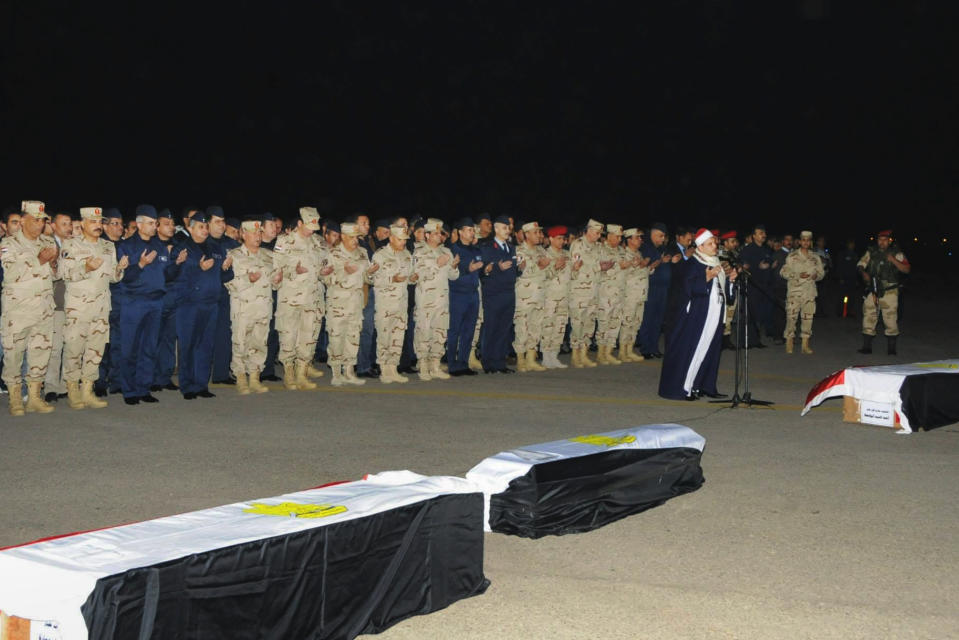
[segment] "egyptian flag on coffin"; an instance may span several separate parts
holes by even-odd
[[[670,498],[699,489],[704,480],[700,464],[705,439],[687,427],[676,424],[642,426],[522,447],[487,458],[468,472],[466,477],[483,491],[487,500],[486,515],[487,530],[533,538],[589,531],[632,514],[660,505]]]
[[[886,405],[891,408],[902,427],[899,433],[908,433],[920,429],[929,430],[959,421],[959,374],[959,360],[954,359],[920,363],[866,367],[852,367],[832,374],[820,382],[809,392],[801,416],[831,397],[850,396],[857,400]],[[891,420],[887,426],[893,426],[895,420]]]
[[[363,633],[376,633],[405,618],[441,609],[461,598],[482,593],[489,584],[483,574],[483,496],[462,478],[418,476],[409,472],[392,472],[358,481],[42,541],[0,551],[0,608],[9,616],[30,620],[51,639],[116,638],[239,639],[284,638],[351,638]]]

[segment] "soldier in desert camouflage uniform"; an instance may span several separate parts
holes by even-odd
[[[397,371],[402,352],[408,320],[408,283],[415,283],[417,279],[413,271],[412,257],[405,247],[409,236],[405,226],[390,226],[389,231],[388,245],[380,248],[373,256],[373,263],[379,268],[373,273],[372,281],[376,291],[376,300],[374,320],[377,338],[377,360],[381,369],[380,382],[385,383],[406,383],[408,379]]]
[[[546,279],[550,277],[552,261],[542,244],[542,229],[536,221],[524,224],[521,230],[524,241],[516,250],[519,265],[522,270],[518,276],[515,285],[516,301],[514,313],[514,336],[513,347],[516,354],[518,371],[546,371],[545,367],[536,362],[537,349],[542,338],[543,330]]]
[[[602,258],[600,263],[605,264],[613,263],[599,280],[597,294],[597,329],[596,342],[599,350],[597,360],[598,364],[618,365],[623,362],[612,354],[621,330],[623,315],[623,299],[627,270],[631,265],[631,258],[625,254],[625,249],[621,245],[623,229],[621,225],[609,223],[606,227],[606,240],[600,244]]]
[[[66,284],[64,308],[65,312],[63,377],[66,383],[69,406],[74,409],[107,407],[107,403],[96,397],[93,391],[93,385],[99,374],[99,367],[109,335],[109,316],[112,302],[110,284],[119,282],[129,261],[125,255],[118,264],[114,244],[102,238],[102,209],[98,207],[80,208],[82,237],[65,240],[59,261],[60,273]]]
[[[813,320],[815,314],[817,290],[816,282],[823,279],[824,275],[823,263],[817,254],[811,250],[812,242],[812,231],[802,231],[800,235],[800,248],[789,253],[779,275],[787,281],[786,314],[786,324],[784,333],[786,353],[792,353],[797,316],[801,319],[800,328],[803,354],[813,354],[809,344]]]
[[[328,362],[333,374],[331,383],[336,387],[346,384],[363,385],[366,381],[357,377],[354,370],[357,358],[364,305],[363,284],[369,284],[379,267],[370,263],[367,252],[358,246],[358,238],[362,232],[355,223],[343,223],[341,227],[341,242],[330,254],[330,263],[333,269],[327,285],[327,326],[329,335]]]
[[[583,236],[572,242],[569,250],[572,260],[569,299],[569,313],[571,329],[570,340],[572,351],[572,365],[577,368],[598,366],[588,357],[588,351],[590,339],[594,332],[597,312],[597,291],[599,281],[613,264],[603,260],[601,247],[598,243],[604,227],[602,223],[589,219]]]
[[[449,327],[449,281],[459,278],[459,258],[453,256],[452,252],[442,244],[442,220],[430,218],[424,226],[427,241],[415,249],[413,256],[414,271],[417,276],[415,297],[414,350],[420,363],[419,377],[423,380],[446,379],[451,377],[440,368],[440,361],[446,349],[447,332]]]
[[[4,352],[2,377],[8,388],[10,413],[14,416],[24,416],[24,411],[48,413],[55,409],[44,401],[41,389],[44,380],[52,346],[51,338],[54,307],[52,283],[57,269],[58,250],[53,240],[42,233],[48,219],[43,201],[23,201],[21,207],[21,231],[0,241],[0,264],[3,270],[2,309],[0,316],[0,335]],[[21,368],[25,354],[27,363],[28,404],[24,406],[21,393],[22,381]]]
[[[562,344],[568,319],[569,309],[569,291],[571,268],[568,251],[564,247],[568,230],[565,226],[550,227],[548,231],[550,247],[545,251],[551,262],[544,285],[543,329],[540,346],[543,356],[543,364],[547,369],[568,367],[557,359]]]
[[[320,246],[313,233],[320,229],[318,213],[311,207],[300,208],[300,218],[294,231],[277,238],[274,248],[274,266],[283,271],[278,292],[275,322],[280,341],[279,358],[284,367],[283,385],[290,390],[308,390],[316,388],[316,384],[309,380],[310,367],[323,316],[322,278],[331,272],[327,265],[328,255]]]
[[[273,252],[260,246],[262,239],[260,222],[255,220],[240,222],[241,246],[232,249],[227,253],[233,260],[234,279],[224,284],[230,296],[230,309],[232,332],[232,351],[231,370],[236,379],[237,390],[240,395],[268,392],[268,388],[261,384],[260,377],[266,358],[270,319],[272,314],[272,291],[278,289],[283,279],[283,270],[274,265]]]
[[[619,338],[619,360],[626,362],[639,362],[644,360],[643,356],[635,354],[633,347],[642,321],[649,288],[649,259],[642,256],[639,251],[643,241],[643,231],[637,228],[631,228],[624,231],[623,237],[626,241],[625,254],[630,262],[626,272],[623,295],[623,315]]]

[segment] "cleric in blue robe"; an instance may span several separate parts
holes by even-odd
[[[696,250],[692,258],[688,260],[683,271],[683,285],[678,302],[676,321],[669,334],[661,372],[659,395],[664,398],[682,400],[694,400],[703,395],[714,398],[723,396],[716,388],[726,304],[733,296],[732,282],[736,279],[737,270],[724,271],[718,258],[718,241],[708,229],[700,229],[695,238]]]

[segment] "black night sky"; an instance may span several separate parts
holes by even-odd
[[[959,126],[959,3],[915,0],[885,3],[830,0],[625,2],[329,2],[303,3],[241,2],[173,14],[167,4],[131,2],[106,12],[78,2],[65,4],[9,0],[1,2],[2,72],[0,123],[6,167],[2,173],[2,206],[35,197],[57,210],[96,204],[129,210],[140,201],[173,208],[220,203],[237,217],[269,210],[289,215],[301,204],[315,204],[334,217],[362,209],[376,216],[416,212],[448,218],[486,210],[546,222],[583,222],[589,215],[607,221],[744,227],[761,219],[775,232],[810,227],[821,233],[865,235],[884,225],[911,233],[946,232],[959,203],[956,175]]]

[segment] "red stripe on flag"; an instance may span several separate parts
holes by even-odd
[[[813,387],[807,396],[805,404],[808,406],[816,397],[828,389],[834,386],[844,384],[844,378],[845,370],[841,370],[832,374],[818,383],[817,385]]]

